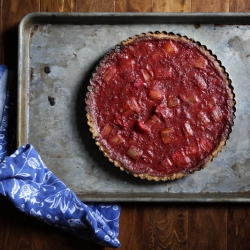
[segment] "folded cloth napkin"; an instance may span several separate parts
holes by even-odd
[[[0,65],[0,88],[1,92],[0,109],[2,113],[2,119],[0,129],[0,193],[8,198],[18,209],[27,214],[66,231],[85,239],[98,244],[116,248],[121,247],[118,240],[120,208],[117,204],[109,204],[91,203],[85,204],[79,200],[75,194],[47,168],[38,153],[32,145],[28,144],[24,145],[18,149],[10,156],[6,156],[11,149],[10,145],[13,144],[15,132],[11,123],[10,116],[15,113],[15,103],[8,88],[7,83],[8,74],[6,66]]]

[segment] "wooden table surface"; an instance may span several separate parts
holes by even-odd
[[[183,250],[188,249],[202,250],[211,249],[215,250],[230,249],[250,249],[250,204],[203,203],[125,203],[122,206],[120,221],[120,232],[119,239],[122,245],[121,250],[138,250],[179,249]],[[30,12],[135,12],[250,12],[250,0],[244,0],[0,0],[0,63],[6,63],[11,69],[16,69],[17,63],[17,26],[21,18]],[[16,210],[5,197],[0,197],[0,250],[60,250],[109,249],[90,243],[58,230],[25,215]]]

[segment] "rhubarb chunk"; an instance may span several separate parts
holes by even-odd
[[[154,69],[154,73],[155,77],[159,79],[164,78],[172,78],[173,74],[173,69],[171,67],[167,67],[161,68],[162,67],[158,67]]]
[[[167,99],[167,103],[168,107],[172,108],[173,107],[178,106],[180,103],[180,99],[177,97],[173,96],[169,96]]]
[[[167,158],[163,160],[162,161],[159,165],[159,168],[162,170],[171,172],[174,168],[175,168],[173,163],[172,162],[169,158]]]
[[[194,104],[200,102],[200,100],[198,96],[197,97],[196,93],[190,93],[186,94],[180,94],[179,96],[181,100],[185,102],[190,104]]]
[[[182,127],[183,129],[183,133],[184,131],[185,136],[192,136],[194,134],[192,129],[189,123],[188,122],[184,122]]]
[[[196,75],[195,78],[195,83],[200,89],[205,90],[207,89],[207,84],[205,80],[205,79],[198,75]]]
[[[210,108],[214,108],[216,105],[216,99],[213,97],[211,97],[208,101],[208,107]]]
[[[108,137],[112,130],[112,126],[111,125],[107,123],[102,129],[101,131],[101,135],[103,138]]]
[[[193,66],[200,69],[205,69],[207,64],[206,58],[205,60],[203,57],[196,57],[198,58],[194,58],[193,62]]]
[[[138,88],[143,86],[144,84],[143,80],[139,78],[137,78],[134,83],[134,86]]]
[[[164,58],[165,56],[165,54],[163,50],[161,49],[156,49],[153,54],[152,56],[152,60],[154,61],[158,61],[157,62]]]
[[[134,66],[135,62],[133,59],[124,59],[120,60],[119,72],[121,73],[123,78],[124,78],[129,82],[134,82],[135,78]]]
[[[150,131],[147,125],[142,122],[143,121],[138,121],[136,125],[137,129],[142,132],[149,132]]]
[[[132,111],[137,112],[135,113],[140,113],[141,109],[141,108],[137,101],[135,97],[130,97],[132,98],[128,99],[124,105],[124,113],[122,114],[127,115],[128,115],[132,113]]]
[[[212,109],[211,114],[212,118],[214,122],[220,122],[220,121],[222,118],[222,114],[219,108],[215,108],[217,109]]]
[[[116,73],[117,69],[113,67],[114,68],[107,68],[102,77],[103,80],[108,83],[112,80]]]
[[[130,106],[129,106],[126,102],[124,106],[124,110],[123,114],[124,116],[128,116],[132,114],[133,112],[133,111]]]
[[[119,63],[120,63],[120,69],[128,69],[133,70],[133,69],[135,62],[133,59],[129,58],[127,59],[121,59]]]
[[[191,161],[189,157],[185,155],[186,154],[182,151],[184,150],[181,150],[177,151],[173,154],[172,159],[173,163],[179,167],[182,167],[190,163]]]
[[[123,141],[122,137],[118,134],[114,135],[113,136],[109,138],[109,142],[113,145],[118,145],[122,143]]]
[[[198,115],[198,116],[204,125],[206,125],[211,122],[206,113],[204,112],[200,112]]]
[[[199,149],[196,141],[192,141],[187,147],[185,151],[186,153],[186,155],[190,156],[197,155],[199,153]]]
[[[146,123],[147,126],[154,126],[160,123],[161,121],[159,117],[155,115],[153,115]]]
[[[166,128],[160,131],[160,133],[163,143],[166,144],[171,142],[175,140],[176,138],[175,139],[175,135],[174,131],[175,133],[174,127],[168,127],[170,128]]]
[[[208,140],[203,138],[199,138],[198,141],[199,149],[204,152],[209,152],[211,150],[212,146],[212,145]]]
[[[163,48],[164,51],[169,54],[176,52],[177,52],[178,49],[177,48],[172,41],[166,41],[166,42]]]
[[[141,72],[144,80],[147,82],[151,79],[151,75],[147,69],[141,69]]]
[[[161,91],[150,89],[149,92],[149,99],[159,101],[163,98],[163,95]]]
[[[163,167],[164,165],[166,169],[167,168],[174,166],[173,165],[172,161],[168,158],[164,159],[164,160],[161,164]]]
[[[138,160],[139,159],[141,154],[140,154],[139,150],[137,150],[132,146],[128,149],[127,154],[130,158],[131,158],[135,160]]]
[[[189,94],[186,99],[188,103],[192,104],[197,103],[200,101],[198,97],[195,93],[191,93],[193,94]]]
[[[125,129],[127,128],[128,124],[126,122],[126,116],[125,118],[120,114],[116,114],[114,120],[113,119],[114,124],[118,125],[120,128]]]
[[[162,103],[156,107],[155,112],[161,116],[162,118],[166,120],[167,119],[174,116],[174,110],[170,108],[163,103]]]

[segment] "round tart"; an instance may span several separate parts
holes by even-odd
[[[86,99],[88,123],[96,143],[104,153],[117,167],[143,179],[154,180],[171,180],[185,176],[203,168],[213,159],[222,148],[228,138],[233,123],[234,109],[234,96],[228,75],[215,56],[205,47],[191,39],[171,33],[161,32],[149,33],[138,35],[123,42],[108,53],[100,63],[93,74]]]

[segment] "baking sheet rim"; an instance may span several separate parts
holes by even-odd
[[[172,18],[198,18],[197,20],[202,17],[214,18],[231,18],[238,17],[239,19],[250,18],[250,13],[127,13],[129,12],[123,13],[52,13],[54,12],[46,13],[37,12],[27,14],[21,21],[19,25],[19,34],[18,57],[18,118],[17,141],[17,145],[18,147],[28,142],[28,124],[29,118],[27,98],[28,88],[27,84],[29,81],[29,74],[27,74],[29,67],[29,62],[25,59],[29,58],[29,50],[27,47],[28,43],[24,43],[25,39],[29,39],[30,33],[24,33],[28,28],[29,32],[31,28],[35,23],[32,19],[35,18],[42,19],[58,17],[65,17],[70,18],[70,16],[79,17],[110,17],[114,18],[126,16],[127,17],[133,17],[137,16],[145,18],[146,17],[152,17],[156,16],[161,18],[165,17]],[[141,197],[142,196],[127,197],[123,194],[114,195],[110,195],[110,197],[103,199],[103,193],[95,194],[88,198],[85,194],[81,194],[80,191],[77,195],[84,200],[91,201],[112,201],[116,200],[125,201],[146,201],[191,202],[205,202],[203,201],[212,202],[250,202],[250,195],[247,193],[218,193],[208,194],[204,193],[194,194],[184,194],[186,193],[171,194],[165,197],[158,197],[154,198],[145,196]],[[241,20],[243,24],[247,24],[246,21]],[[237,19],[236,24],[240,21]],[[164,21],[168,24],[167,20]],[[227,24],[226,20],[224,24]]]

